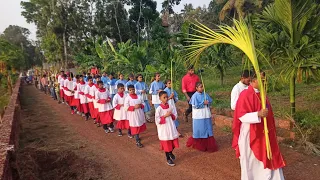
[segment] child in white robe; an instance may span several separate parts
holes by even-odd
[[[127,119],[127,112],[126,112],[124,107],[124,103],[126,96],[126,95],[124,92],[124,84],[120,83],[117,86],[117,94],[114,96],[113,101],[114,112],[113,119],[117,121],[116,128],[117,128],[119,132],[118,136],[123,136],[122,131],[122,130],[127,129],[128,129],[128,136],[129,138],[133,138],[130,131],[129,121]]]
[[[145,131],[146,129],[146,122],[144,113],[143,108],[144,110],[143,100],[139,98],[137,94],[135,94],[135,89],[133,85],[130,85],[126,88],[128,88],[129,94],[125,99],[125,101],[124,106],[127,111],[127,118],[129,121],[130,128],[131,132],[131,134],[135,136],[136,142],[137,147],[142,148],[143,146],[139,137],[139,134]]]
[[[175,107],[168,103],[168,96],[167,92],[163,91],[159,92],[159,96],[161,103],[157,109],[156,108],[155,117],[155,122],[157,126],[158,136],[158,137],[160,141],[161,149],[165,151],[166,158],[168,166],[175,166],[174,159],[175,161],[175,157],[172,152],[174,149],[179,147],[178,137],[179,137],[174,121],[176,120],[177,116],[177,112]]]
[[[168,79],[165,81],[166,89],[165,87],[164,91],[167,92],[168,96],[168,104],[169,104],[174,108],[176,109],[175,103],[177,103],[178,99],[178,95],[176,91],[172,89],[172,86],[171,81],[172,80]],[[174,122],[178,132],[180,138],[181,137],[182,139],[183,135],[178,131],[178,127],[180,124],[177,118]]]
[[[80,81],[78,85],[79,89],[78,91],[79,93],[80,103],[82,111],[82,116],[85,116],[87,122],[87,119],[88,121],[90,115],[89,110],[87,96],[85,94],[86,84],[84,80],[83,76],[80,76]]]
[[[99,87],[97,83],[99,80],[100,82],[100,77],[101,76],[97,75],[95,77],[95,82],[94,86],[91,87],[91,89],[93,96],[93,103],[94,111],[92,115],[91,113],[91,116],[94,120],[94,124],[97,124],[97,127],[100,127],[101,125],[101,123],[99,117],[99,105],[97,103],[96,93],[98,92]]]
[[[97,81],[97,83],[99,87],[96,91],[96,96],[97,104],[99,115],[99,119],[106,133],[107,133],[111,132],[112,134],[114,132],[113,127],[114,129],[113,120],[113,108],[111,104],[111,97],[109,92],[105,87],[104,89],[104,85],[102,81]]]

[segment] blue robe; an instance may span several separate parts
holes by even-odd
[[[145,82],[138,82],[133,86],[135,86],[136,94],[141,97],[144,101],[145,105],[144,106],[144,112],[149,112],[151,109],[150,105],[148,101],[148,98],[146,93],[148,92],[148,87]],[[143,94],[142,95],[141,90],[145,90],[145,94]]]
[[[135,80],[131,81],[129,80],[125,85],[125,91],[128,92],[127,86],[128,87],[130,85],[134,85],[138,82]]]
[[[168,103],[175,107],[175,104],[178,100],[178,95],[176,91],[174,90],[173,89],[174,97],[174,98],[168,101]],[[172,93],[172,89],[167,87],[163,90],[166,92],[167,92],[168,96],[169,97]],[[180,124],[177,118],[174,122],[176,127],[178,127]]]
[[[113,99],[116,93],[117,93],[117,89],[115,84],[117,80],[115,79],[109,79],[108,81],[107,79],[107,84],[105,84],[105,87],[107,87],[111,96],[111,104],[113,101]]]
[[[103,83],[103,84],[107,84],[107,83],[109,79],[107,76],[103,76],[102,75],[101,80]]]
[[[189,103],[190,104],[192,105],[192,109],[193,127],[193,138],[207,138],[213,136],[212,120],[211,115],[210,107],[209,106],[212,102],[212,101],[211,97],[207,94],[206,95],[206,100],[210,101],[209,102],[209,105],[204,105],[204,93],[195,92],[191,99]]]
[[[126,80],[122,80],[118,79],[115,83],[116,87],[118,84],[123,84],[125,86],[127,82]]]

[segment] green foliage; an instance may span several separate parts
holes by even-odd
[[[2,61],[6,63],[8,69],[14,68],[17,69],[23,68],[25,65],[24,53],[23,52],[21,49],[5,40],[0,38],[0,61]]]
[[[320,66],[319,60],[320,56],[316,49],[319,39],[316,37],[319,36],[320,19],[319,15],[320,5],[311,0],[302,1],[296,0],[277,0],[272,5],[267,6],[258,20],[257,23],[263,23],[258,27],[263,27],[262,30],[258,31],[258,40],[261,40],[262,50],[268,54],[267,57],[273,61],[270,62],[281,66],[281,75],[290,82],[290,91],[291,113],[294,114],[295,110],[295,95],[296,79],[304,77],[313,77],[318,78],[320,77],[318,69]]]

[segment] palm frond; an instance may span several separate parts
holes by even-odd
[[[260,71],[259,64],[257,59],[255,47],[253,39],[252,31],[248,27],[246,23],[242,20],[238,21],[233,19],[234,24],[234,28],[226,25],[218,26],[219,30],[215,31],[198,22],[194,26],[198,29],[194,29],[195,34],[190,34],[191,38],[187,38],[188,42],[193,43],[185,48],[190,51],[187,55],[187,62],[195,62],[196,65],[199,64],[199,59],[202,53],[209,47],[216,44],[229,44],[235,46],[244,52],[249,59],[253,66],[256,72],[260,87],[260,91],[262,108],[266,109],[266,102],[265,89],[263,86],[262,80],[260,75]],[[268,159],[272,158],[271,148],[268,133],[268,129],[267,125],[266,118],[264,118],[264,126],[266,143],[267,151],[267,155]]]

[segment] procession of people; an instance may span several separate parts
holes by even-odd
[[[160,73],[155,73],[153,82],[148,86],[142,74],[129,74],[127,82],[123,74],[119,74],[117,80],[113,72],[108,75],[105,71],[101,76],[97,70],[91,73],[84,72],[78,75],[68,72],[61,71],[57,76],[47,78],[45,74],[39,81],[39,88],[50,95],[61,103],[69,106],[71,114],[77,114],[83,117],[85,121],[92,120],[98,127],[102,126],[106,134],[114,133],[116,128],[120,138],[126,133],[129,138],[135,139],[135,143],[138,148],[144,147],[139,135],[147,130],[146,123],[155,123],[161,148],[165,153],[166,163],[170,166],[175,166],[174,162],[177,157],[173,153],[174,149],[180,148],[179,139],[184,137],[178,129],[180,123],[177,111],[178,93],[172,88],[170,78],[162,82]],[[284,180],[282,169],[285,165],[277,143],[275,123],[271,105],[267,98],[266,109],[262,108],[259,91],[259,84],[255,71],[244,70],[241,74],[240,80],[231,91],[231,108],[234,112],[232,147],[235,151],[236,157],[240,159],[241,175],[241,180]],[[192,135],[188,138],[186,146],[205,152],[214,152],[218,150],[218,145],[214,136],[211,108],[213,100],[205,91],[203,82],[194,72],[194,67],[190,66],[182,80],[181,92],[185,95],[188,105],[182,117],[188,123],[190,113],[192,118]],[[267,156],[266,144],[264,128],[264,122],[266,122],[269,129],[268,135],[270,140],[271,158]],[[151,104],[154,109],[154,114],[151,114]],[[264,81],[265,75],[262,71],[261,76]],[[149,103],[148,94],[152,95]],[[263,121],[265,117],[267,121]]]

